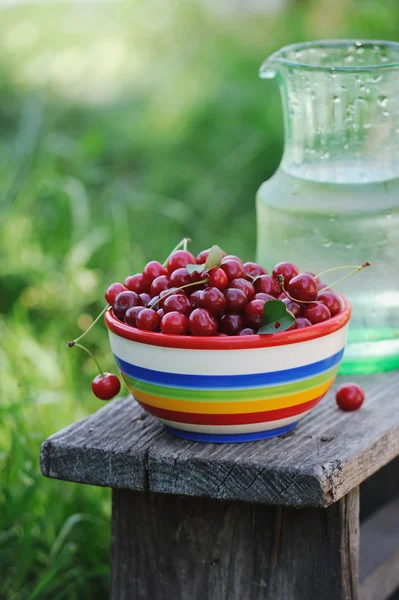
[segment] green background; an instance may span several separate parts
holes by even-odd
[[[125,4],[29,6],[0,11],[0,224],[0,600],[108,598],[110,492],[42,478],[38,464],[40,443],[50,434],[100,407],[89,386],[96,371],[93,362],[76,349],[68,351],[65,341],[76,336],[102,308],[105,287],[140,269],[148,259],[164,260],[171,248],[185,235],[191,236],[194,253],[216,242],[227,251],[252,260],[255,247],[255,193],[261,182],[272,174],[281,158],[283,135],[279,95],[275,83],[258,80],[257,69],[267,55],[285,44],[311,39],[335,37],[398,39],[399,8],[396,0],[346,0],[285,3],[281,11],[252,14],[242,10],[224,10],[215,3],[199,5],[188,1],[149,0]],[[105,369],[115,370],[103,326],[97,326],[86,340]]]

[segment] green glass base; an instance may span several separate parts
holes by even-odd
[[[351,342],[349,339],[344,355],[338,375],[368,374],[399,369],[399,338],[392,338],[373,342]]]

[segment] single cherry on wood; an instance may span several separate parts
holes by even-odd
[[[336,393],[336,400],[338,407],[345,411],[352,411],[356,410],[360,408],[364,401],[365,395],[363,389],[358,385],[354,383],[346,383],[339,387]]]

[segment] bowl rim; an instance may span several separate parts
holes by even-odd
[[[327,321],[298,330],[289,330],[278,333],[262,335],[258,334],[245,336],[232,336],[224,337],[212,336],[206,337],[173,335],[150,331],[143,331],[119,321],[114,315],[110,306],[105,313],[104,318],[106,326],[110,331],[118,336],[131,341],[153,346],[180,349],[209,350],[231,350],[265,348],[304,342],[326,336],[343,328],[349,321],[351,314],[351,306],[346,297],[336,292],[339,296],[343,305],[342,310]]]

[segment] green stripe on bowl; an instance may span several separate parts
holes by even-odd
[[[336,375],[339,365],[326,372],[311,378],[306,379],[291,383],[262,388],[218,390],[189,389],[166,387],[148,383],[130,377],[122,372],[122,377],[129,388],[166,398],[181,400],[200,402],[202,401],[206,402],[244,400],[260,400],[293,394],[313,388],[326,382]]]

